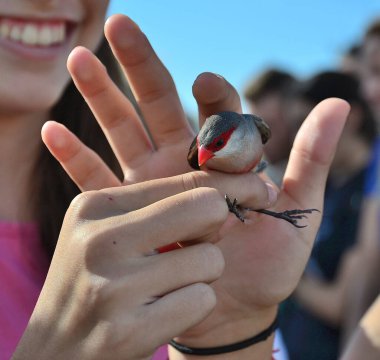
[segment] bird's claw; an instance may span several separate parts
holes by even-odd
[[[227,194],[226,196],[225,194],[225,198],[228,208],[228,210],[236,216],[241,222],[244,222],[245,220],[243,215],[242,214],[239,210],[240,207],[237,203],[237,201],[236,197],[232,203],[230,199]]]
[[[314,212],[315,211],[320,211],[317,209],[300,209],[288,210],[281,212],[276,212],[264,209],[260,209],[256,210],[247,208],[244,210],[254,211],[282,219],[290,223],[294,226],[298,228],[303,228],[307,226],[308,225],[300,225],[296,222],[301,219],[307,218],[306,214],[310,214]]]
[[[260,209],[244,208],[238,205],[236,197],[232,203],[227,195],[225,195],[225,200],[226,200],[229,211],[233,213],[240,221],[244,222],[244,216],[242,215],[242,211],[253,211],[261,213],[277,218],[282,219],[290,223],[294,226],[298,228],[303,228],[308,225],[300,225],[296,222],[301,219],[307,218],[306,214],[310,214],[316,211],[319,212],[319,209],[298,209],[288,210],[281,212],[276,212],[264,209]]]

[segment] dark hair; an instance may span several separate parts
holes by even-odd
[[[335,71],[326,71],[317,74],[311,78],[298,84],[294,89],[294,95],[308,101],[314,106],[323,100],[328,98],[335,97],[343,99],[351,104],[360,106],[363,114],[361,125],[357,132],[370,143],[374,141],[376,137],[377,128],[375,119],[367,103],[361,95],[360,90],[360,82],[352,75]]]
[[[71,201],[80,191],[60,165],[41,142],[41,148],[39,156],[36,162],[34,176],[30,185],[32,196],[31,201],[38,225],[42,243],[51,257],[53,254],[58,238],[64,215]],[[62,123],[82,140],[88,146],[95,150],[112,169],[122,178],[122,173],[114,155],[101,129],[89,108],[71,80],[60,99],[51,111],[51,118]],[[106,67],[111,78],[128,96],[132,98],[129,88],[124,81],[120,71],[107,42],[104,38],[96,54]]]
[[[261,98],[271,93],[276,92],[281,94],[285,94],[288,88],[296,79],[290,74],[286,72],[275,69],[267,69],[257,76],[249,83],[244,92],[244,95],[246,99],[252,102],[257,101]]]
[[[361,45],[359,44],[353,44],[346,50],[345,55],[356,59],[360,57],[361,53]]]
[[[380,19],[377,19],[371,23],[366,30],[364,38],[367,39],[374,36],[380,37]]]

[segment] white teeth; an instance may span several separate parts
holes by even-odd
[[[37,42],[38,36],[38,32],[36,26],[30,25],[30,24],[25,26],[22,35],[22,42],[23,42],[29,45],[35,45]]]
[[[60,42],[64,41],[66,32],[65,31],[65,27],[63,23],[62,25],[58,27],[58,35],[59,33],[58,39]]]
[[[38,35],[38,44],[49,46],[52,42],[52,33],[49,27],[44,26],[40,31]]]
[[[58,40],[58,30],[57,28],[53,28],[51,32],[51,38],[53,43],[56,43]]]
[[[65,39],[65,24],[62,22],[54,25],[48,24],[28,23],[18,23],[5,20],[0,20],[0,38],[9,39],[14,41],[23,43],[30,46],[48,46],[55,44],[62,43]]]
[[[10,32],[9,37],[13,40],[17,41],[21,39],[21,31],[20,27],[15,26],[13,27],[12,27]]]
[[[5,38],[9,36],[10,32],[10,26],[6,23],[4,22],[0,24],[0,37]]]

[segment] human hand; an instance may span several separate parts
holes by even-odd
[[[246,174],[239,177],[198,172],[132,185],[83,193],[74,200],[68,209],[47,278],[25,334],[13,359],[103,359],[139,359],[148,358],[158,346],[202,320],[214,308],[216,300],[214,292],[208,283],[215,281],[223,272],[224,260],[220,250],[214,243],[220,238],[219,230],[229,215],[223,194],[237,189],[238,194],[244,203],[251,206],[264,206],[268,204],[265,184],[253,174]],[[158,253],[156,249],[177,241],[185,245],[191,241],[192,246],[166,253]]]
[[[247,220],[243,225],[236,219],[236,224],[221,233],[225,234],[218,244],[226,258],[226,267],[222,277],[213,284],[218,300],[216,308],[205,321],[181,336],[178,341],[189,346],[204,347],[223,345],[246,339],[268,327],[274,318],[278,303],[285,299],[293,291],[299,280],[309,256],[320,221],[321,215],[317,213],[309,216],[306,228],[300,229],[295,228],[286,222],[263,214],[246,213]],[[319,104],[306,119],[296,138],[277,203],[273,209],[278,212],[286,209],[311,207],[322,209],[325,181],[349,108],[346,102],[338,99],[329,99]],[[233,322],[237,332],[230,335]]]
[[[194,133],[187,120],[178,97],[173,80],[154,52],[145,36],[131,20],[121,15],[115,15],[108,20],[105,27],[105,33],[120,64],[128,80],[144,119],[145,125],[150,135],[150,139],[142,121],[131,103],[111,81],[102,65],[91,52],[83,48],[75,48],[68,60],[68,67],[77,87],[89,105],[108,139],[122,168],[124,175],[124,185],[149,179],[169,176],[192,171],[185,160],[189,145],[194,137]],[[54,122],[47,122],[42,131],[43,139],[49,149],[83,191],[120,185],[120,181],[94,152],[84,145],[62,125]],[[214,90],[201,101],[208,101],[215,94]],[[200,112],[204,104],[200,103]]]

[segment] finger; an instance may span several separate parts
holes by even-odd
[[[42,139],[45,144],[51,153],[60,163],[70,177],[82,191],[93,190],[116,186],[120,185],[120,181],[99,156],[91,149],[86,146],[71,132],[63,125],[53,121],[48,121],[43,126],[41,132]]]
[[[167,342],[171,339],[197,324],[209,315],[216,305],[216,297],[212,288],[208,285],[201,283],[197,283],[182,288],[168,294],[149,305],[144,307],[142,316],[150,325],[150,330],[145,334],[150,338],[149,343],[153,343],[157,346]],[[160,342],[156,339],[158,337],[152,334],[160,334]]]
[[[129,277],[122,277],[116,281],[117,285],[113,287],[113,296],[122,296],[127,292],[132,292],[131,301],[150,303],[167,294],[180,288],[199,282],[210,283],[218,279],[221,275],[224,269],[224,258],[220,249],[215,245],[208,243],[198,243],[198,244],[184,248],[180,250],[154,256],[147,256],[139,259],[139,265],[134,266],[135,271],[131,272],[130,267],[131,265],[125,262],[125,256],[123,256],[123,262],[118,265],[118,273],[129,273]],[[144,299],[141,300],[141,293],[144,292]],[[107,266],[110,267],[109,261]]]
[[[273,193],[273,186],[268,185],[252,172],[240,175],[220,173],[213,171],[197,171],[162,179],[157,179],[124,187],[101,190],[111,206],[119,208],[121,212],[127,212],[147,206],[158,201],[182,192],[202,187],[213,188],[217,189],[222,197],[227,194],[232,200],[236,198],[240,204],[249,207],[258,209],[265,208],[272,206],[277,200],[276,193]],[[97,211],[95,206],[93,207]]]
[[[133,106],[130,102],[111,80],[106,72],[104,67],[96,57],[88,50],[82,47],[77,47],[70,53],[67,63],[68,69],[78,89],[88,104],[106,136],[117,158],[123,169],[140,156],[151,153],[152,149],[149,138]]]
[[[132,20],[123,15],[114,15],[107,20],[105,28],[105,33],[115,55],[121,64],[131,86],[133,93],[142,112],[154,144],[158,147],[163,144],[170,142],[176,142],[186,136],[192,135],[192,131],[187,121],[172,78],[169,73],[155,53],[146,37]]]
[[[211,283],[220,277],[224,269],[224,259],[221,250],[215,245],[208,243],[201,243],[192,246],[186,247],[178,251],[174,251],[156,256],[146,257],[145,262],[149,262],[145,267],[147,274],[141,276],[142,287],[150,288],[152,298],[160,297],[170,292],[193,283],[202,282]],[[159,280],[166,278],[165,284]]]
[[[323,101],[314,108],[303,124],[296,137],[290,157],[288,166],[284,177],[283,186],[284,192],[303,207],[322,208],[324,190],[327,177],[334,154],[350,108],[347,102],[334,98]]]
[[[199,75],[193,85],[193,94],[198,104],[200,127],[202,126],[206,118],[220,111],[232,111],[240,113],[242,112],[240,98],[235,88],[221,76],[216,74],[206,72]]]
[[[228,208],[223,196],[217,190],[209,188],[198,188],[193,190],[177,194],[158,201],[150,205],[126,214],[115,216],[103,222],[104,237],[117,241],[122,253],[134,254],[137,256],[154,254],[157,248],[176,242],[186,243],[187,241],[208,242],[218,242],[217,232],[227,219],[228,213]],[[128,238],[128,243],[123,239]]]

